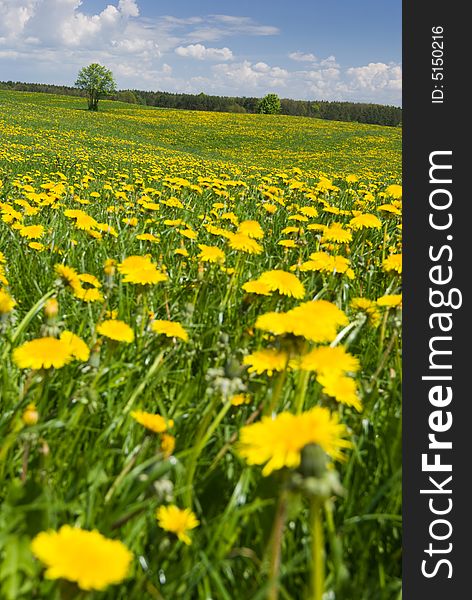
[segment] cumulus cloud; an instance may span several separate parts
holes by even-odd
[[[175,49],[175,53],[180,56],[194,58],[200,60],[219,60],[225,61],[230,60],[234,57],[232,52],[228,47],[218,48],[206,47],[202,44],[191,44],[187,46],[179,46]]]
[[[300,62],[315,62],[318,60],[317,59],[315,55],[311,53],[306,53],[300,52],[296,51],[298,52],[292,52],[289,54],[289,58],[295,61]]]
[[[362,90],[375,91],[381,89],[386,90],[400,90],[402,85],[402,71],[400,65],[380,63],[369,63],[368,65],[347,69],[347,75],[351,84],[357,89]]]

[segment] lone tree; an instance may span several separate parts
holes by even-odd
[[[111,71],[105,67],[97,63],[93,63],[88,66],[81,69],[75,82],[75,86],[82,90],[86,91],[88,100],[88,109],[92,111],[98,111],[98,102],[100,97],[114,93],[116,90],[116,85]]]
[[[280,113],[281,109],[281,105],[280,100],[277,94],[271,93],[261,99],[258,104],[258,112],[265,114],[276,114]]]

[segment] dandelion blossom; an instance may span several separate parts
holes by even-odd
[[[263,295],[267,296],[271,294],[269,286],[265,283],[258,280],[250,281],[242,285],[242,289],[248,293],[259,295]]]
[[[115,341],[130,343],[134,340],[134,333],[131,327],[121,320],[111,319],[104,321],[98,325],[96,329],[99,334]]]
[[[402,253],[398,254],[392,254],[385,259],[382,264],[383,269],[387,272],[394,271],[401,275],[402,271]]]
[[[17,304],[15,300],[4,290],[0,289],[0,315],[9,314]]]
[[[130,413],[131,417],[137,422],[146,428],[155,433],[161,433],[166,432],[168,428],[172,428],[174,424],[173,420],[166,421],[161,415],[145,412],[146,411],[137,410]]]
[[[40,532],[32,541],[32,553],[47,566],[45,576],[49,579],[65,579],[76,583],[83,590],[105,590],[109,585],[119,583],[127,576],[133,555],[121,541],[108,539],[95,530],[89,531],[65,525],[57,531]]]
[[[288,361],[288,353],[274,349],[265,349],[263,350],[257,351],[244,357],[243,364],[248,366],[249,373],[261,374],[265,372],[270,376],[276,371],[282,371],[286,368]]]
[[[84,341],[78,336],[72,332],[66,330],[61,333],[60,338],[61,341],[68,346],[69,352],[72,357],[80,361],[85,362],[89,359],[90,354],[90,350]]]
[[[246,235],[242,233],[237,233],[228,236],[229,244],[232,249],[250,254],[260,254],[264,248],[253,239]]]
[[[274,471],[285,467],[294,468],[299,467],[302,449],[309,444],[317,444],[332,458],[336,460],[342,459],[342,449],[350,447],[351,443],[344,439],[347,433],[346,427],[340,423],[337,415],[322,407],[316,407],[297,416],[285,411],[274,418],[268,416],[263,418],[260,422],[242,427],[240,434],[239,454],[251,465],[265,465],[262,472],[265,477]]]
[[[259,278],[259,282],[267,285],[270,291],[277,291],[281,294],[298,299],[305,297],[305,289],[303,285],[296,275],[282,270],[271,270],[263,273]]]
[[[362,409],[362,405],[357,392],[357,385],[355,380],[344,375],[332,371],[331,373],[319,375],[317,379],[322,386],[324,393],[334,398],[342,404],[354,407],[359,413]]]
[[[24,343],[13,351],[13,359],[16,365],[21,368],[41,369],[60,368],[69,363],[73,357],[70,350],[69,344],[61,340],[51,337],[42,337]]]
[[[216,246],[212,246],[201,244],[197,245],[201,251],[197,258],[203,262],[218,263],[223,263],[225,260],[225,253],[221,249]]]
[[[151,325],[152,331],[159,334],[163,334],[171,338],[175,337],[183,340],[184,341],[188,341],[188,334],[185,330],[180,323],[167,320],[155,320]]]
[[[168,276],[158,270],[148,257],[144,256],[130,256],[122,261],[118,266],[118,270],[123,276],[123,282],[144,285],[153,284],[167,280]]]
[[[320,346],[302,357],[299,363],[299,367],[303,370],[315,371],[321,374],[332,373],[345,373],[358,371],[360,367],[359,360],[354,356],[347,352],[344,347],[340,346],[333,347],[327,346]]]
[[[157,510],[156,515],[159,526],[165,530],[175,534],[178,538],[181,541],[187,545],[191,545],[191,540],[188,534],[189,531],[197,527],[199,523],[194,513],[189,508],[181,509],[174,505],[167,506],[162,506]]]

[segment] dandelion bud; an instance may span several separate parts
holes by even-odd
[[[161,435],[161,444],[160,448],[166,459],[171,456],[174,450],[175,446],[175,437],[169,434],[165,433]]]
[[[328,457],[325,451],[319,446],[315,444],[309,444],[303,448],[301,454],[301,460],[299,468],[300,473],[305,477],[315,477],[320,478],[325,474],[328,462]]]
[[[113,259],[107,259],[104,264],[104,272],[107,277],[111,277],[114,276],[116,268],[115,269],[116,261]]]
[[[45,316],[49,319],[53,319],[57,316],[59,308],[59,306],[58,302],[56,298],[51,298],[46,301],[46,302],[44,306],[44,312]]]
[[[33,426],[38,422],[39,418],[39,414],[34,403],[30,403],[27,407],[23,413],[22,418],[23,423],[28,426]]]

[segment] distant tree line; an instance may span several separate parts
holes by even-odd
[[[399,126],[402,122],[402,109],[394,106],[376,104],[334,101],[323,101],[280,99],[280,114],[296,116],[314,117],[323,119],[374,124],[389,126]],[[239,113],[259,113],[260,98],[254,97],[236,97],[209,95],[203,93],[197,94],[174,93],[157,91],[127,90],[120,90],[106,97],[112,100],[117,100],[129,103],[165,108]],[[73,87],[48,84],[27,83],[9,81],[0,83],[0,89],[48,93],[84,97],[87,92]]]

